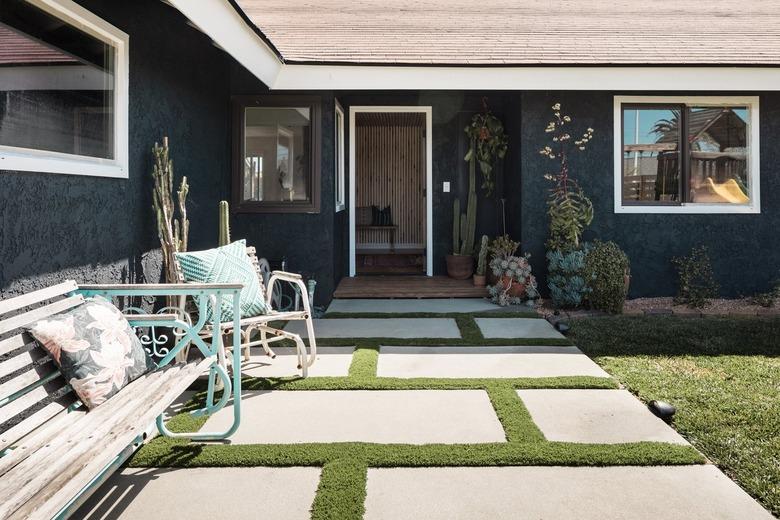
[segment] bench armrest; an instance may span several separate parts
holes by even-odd
[[[194,283],[177,283],[173,284],[83,284],[78,286],[78,292],[91,294],[110,293],[116,295],[195,295],[202,291],[212,292],[221,291],[233,292],[242,289],[245,285],[238,283],[216,283],[212,284]]]
[[[302,276],[300,274],[287,272],[283,271],[275,270],[271,274],[278,279],[292,281],[302,280]]]

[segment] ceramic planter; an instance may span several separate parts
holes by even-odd
[[[470,278],[474,272],[474,260],[472,256],[468,255],[447,255],[446,258],[447,272],[450,277],[455,279],[462,280]]]
[[[510,277],[505,276],[501,278],[501,283],[504,288],[509,288],[507,294],[512,297],[522,298],[524,295],[526,290],[525,285],[516,281],[512,281]]]

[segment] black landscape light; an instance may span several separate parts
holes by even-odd
[[[666,402],[658,400],[653,400],[648,403],[648,407],[653,414],[667,422],[671,421],[673,416],[676,412],[676,408],[672,405]]]

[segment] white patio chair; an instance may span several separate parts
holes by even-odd
[[[308,377],[308,369],[316,360],[316,342],[313,325],[311,307],[307,289],[302,277],[298,274],[273,270],[265,283],[255,248],[250,246],[246,248],[247,254],[254,267],[258,281],[265,292],[266,305],[268,310],[265,314],[240,319],[242,344],[241,345],[243,362],[249,362],[251,347],[261,345],[266,354],[273,359],[277,356],[269,344],[286,339],[295,342],[298,360],[298,365],[303,377]],[[280,282],[291,284],[301,297],[296,299],[302,308],[289,311],[281,311],[273,308],[278,304],[279,298],[274,297],[275,287]],[[283,321],[302,321],[306,321],[307,337],[309,345],[308,351],[300,335],[271,326],[270,322]],[[220,323],[220,334],[227,335],[232,333],[233,321]],[[201,337],[211,337],[214,333],[214,325],[208,324],[201,333]],[[177,261],[176,272],[180,281],[185,282],[181,267]],[[180,305],[191,313],[193,311],[187,302],[181,301]],[[224,359],[232,359],[229,355]],[[233,347],[226,347],[229,351]]]

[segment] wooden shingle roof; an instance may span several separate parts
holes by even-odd
[[[272,44],[286,63],[480,65],[780,65],[780,0],[589,0],[233,0],[249,20]]]

